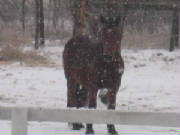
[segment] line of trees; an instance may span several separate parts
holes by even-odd
[[[6,24],[10,24],[16,27],[18,25],[22,32],[27,32],[29,29],[31,33],[35,40],[35,48],[37,49],[41,46],[43,46],[45,42],[45,38],[53,34],[56,36],[59,33],[63,31],[65,24],[64,26],[66,20],[70,20],[74,26],[73,33],[75,34],[84,32],[83,29],[87,29],[90,31],[85,31],[85,33],[91,36],[98,37],[97,32],[100,27],[97,18],[91,13],[96,11],[100,12],[102,11],[98,9],[106,9],[106,7],[97,8],[95,9],[92,5],[93,2],[99,2],[105,0],[0,0],[0,29]],[[147,30],[151,34],[156,33],[158,29],[157,28],[160,23],[169,24],[171,25],[174,16],[179,16],[164,10],[157,13],[157,12],[153,10],[146,10],[140,9],[138,10],[134,10],[128,11],[127,18],[128,22],[126,22],[126,25],[133,26],[132,28],[139,33],[143,33],[143,30]],[[173,33],[177,33],[178,36],[177,26],[180,25],[174,24],[172,29]],[[177,38],[172,37],[171,44],[177,43],[178,42]],[[117,1],[115,0],[108,0],[111,1]]]
[[[38,46],[43,46],[45,43],[44,26],[44,4],[43,0],[35,0],[35,7],[36,11],[35,9],[36,14],[35,21],[35,49],[37,49],[40,47]],[[49,6],[52,8],[53,12],[53,16],[52,20],[55,31],[57,30],[57,26],[59,18],[59,15],[61,11],[60,12],[61,4],[63,4],[63,0],[49,0]],[[64,22],[61,24],[63,24],[62,27],[64,27]],[[23,26],[24,28],[24,24],[23,22]],[[22,0],[24,1],[26,0]]]
[[[69,19],[70,17],[71,12],[68,11],[70,6],[69,2],[72,0],[0,0],[0,28],[6,25],[16,26],[20,24],[20,25],[22,32],[26,32],[30,28],[35,39],[35,48],[37,49],[45,44],[45,22],[47,27],[51,26],[50,27],[50,28],[54,33],[58,32],[59,29],[64,29],[64,26],[65,20]],[[60,26],[58,25],[61,24]]]

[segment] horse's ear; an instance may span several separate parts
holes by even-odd
[[[106,21],[105,16],[104,18],[101,14],[100,18],[100,22],[104,24],[105,22],[106,24]]]

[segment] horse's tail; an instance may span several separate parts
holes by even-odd
[[[78,84],[76,89],[76,93],[77,105],[78,109],[80,107],[85,107],[87,102],[87,91],[82,85]]]

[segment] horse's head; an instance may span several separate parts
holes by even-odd
[[[120,17],[108,17],[106,18],[101,16],[101,18],[100,18],[103,25],[103,27],[101,31],[101,40],[103,47],[103,52],[104,60],[107,61],[112,61],[116,60],[116,56],[119,56],[120,54],[120,47],[121,39],[121,35],[119,31],[119,27]]]

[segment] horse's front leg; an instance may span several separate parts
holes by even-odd
[[[87,91],[89,92],[88,95],[89,101],[88,108],[91,109],[95,109],[97,105],[97,90],[95,89],[91,89]],[[94,134],[93,125],[89,123],[87,124],[86,125],[86,134]]]
[[[107,94],[109,94],[107,96],[108,100],[107,98],[108,102],[108,109],[115,110],[116,104],[116,96],[117,92],[114,90],[109,90]],[[117,135],[118,133],[116,130],[114,125],[112,124],[107,124],[108,133],[113,135]]]
[[[77,94],[77,86],[78,86],[76,82],[70,78],[70,79],[67,80],[67,89],[68,87],[67,94],[67,107],[70,108],[74,107],[79,108],[77,99],[76,94],[77,96],[76,92]],[[80,130],[82,127],[83,129],[83,127],[82,123],[68,123],[69,126],[72,126],[72,130]]]

